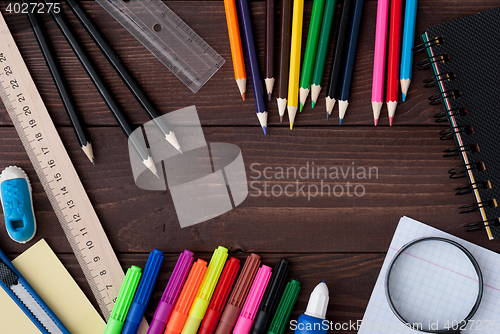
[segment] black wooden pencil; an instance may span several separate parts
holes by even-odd
[[[148,150],[144,142],[131,135],[133,134],[134,128],[113,96],[104,80],[99,73],[84,49],[76,37],[62,13],[63,12],[56,13],[52,10],[50,13],[73,50],[106,103],[130,142],[136,150],[145,166],[158,176],[156,167],[152,158],[149,154]],[[43,0],[47,3],[49,0]]]
[[[67,113],[74,129],[76,136],[83,151],[91,162],[94,164],[94,157],[90,138],[84,125],[79,113],[78,113],[71,95],[67,88],[68,87],[57,62],[51,45],[48,39],[43,26],[38,19],[38,14],[30,8],[30,0],[23,0],[23,3],[28,5],[27,15],[34,33],[47,64]]]
[[[119,57],[114,51],[110,45],[97,28],[80,5],[78,0],[67,0],[66,2],[75,15],[93,39],[110,63],[115,69],[129,89],[133,94],[146,112],[163,134],[165,138],[171,145],[182,153],[177,139],[174,133],[163,120],[159,118],[161,115],[160,113],[147,96]]]
[[[329,118],[338,97],[342,72],[341,70],[344,63],[344,56],[346,48],[346,44],[349,33],[350,14],[353,2],[352,0],[344,0],[342,7],[342,11],[335,49],[327,88],[326,103],[327,119]]]

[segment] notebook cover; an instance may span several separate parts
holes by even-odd
[[[488,202],[495,199],[500,205],[500,84],[499,80],[500,72],[500,7],[491,10],[445,23],[429,27],[422,36],[424,43],[442,35],[443,43],[436,45],[431,45],[427,50],[429,57],[445,54],[449,55],[449,61],[433,63],[432,67],[435,75],[451,72],[455,73],[456,79],[449,81],[442,81],[437,85],[441,93],[452,90],[458,90],[462,93],[460,98],[446,98],[443,104],[448,111],[457,108],[465,108],[468,115],[450,117],[450,127],[465,126],[471,126],[473,133],[469,134],[461,133],[456,133],[455,138],[456,146],[467,146],[477,144],[480,152],[462,152],[463,164],[483,162],[485,167],[483,171],[473,170],[468,172],[471,183],[482,183],[489,180],[492,188],[486,189],[482,187],[474,191],[478,203]],[[480,208],[481,214],[484,221],[491,220],[497,220],[500,216],[500,206]],[[490,239],[500,239],[500,226],[491,226],[486,229]]]

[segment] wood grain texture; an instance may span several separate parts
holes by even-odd
[[[453,196],[453,189],[466,183],[466,179],[450,180],[446,172],[460,163],[458,158],[443,159],[442,150],[452,147],[453,141],[439,141],[438,132],[446,126],[435,124],[432,116],[443,107],[429,105],[427,99],[436,89],[424,89],[421,81],[431,75],[430,71],[415,71],[407,102],[399,104],[393,128],[388,127],[387,111],[384,106],[378,128],[373,127],[370,101],[377,0],[366,0],[364,9],[350,105],[342,126],[338,126],[335,117],[329,123],[325,119],[324,92],[313,110],[308,106],[297,117],[293,132],[284,123],[280,124],[274,95],[268,106],[270,112],[268,136],[263,136],[257,122],[251,93],[243,103],[235,85],[223,3],[219,0],[193,1],[164,1],[225,59],[226,63],[196,95],[188,89],[94,1],[82,1],[83,6],[160,111],[165,113],[195,104],[208,142],[232,143],[241,147],[250,188],[249,196],[239,207],[210,221],[186,228],[180,228],[169,191],[149,192],[136,187],[131,173],[126,140],[114,119],[49,14],[42,17],[71,91],[89,129],[97,164],[93,167],[81,151],[26,17],[20,14],[5,14],[6,1],[0,3],[0,7],[43,98],[124,270],[133,264],[143,266],[152,247],[168,252],[146,314],[150,320],[179,253],[188,248],[207,261],[217,245],[224,245],[240,259],[252,252],[261,253],[264,263],[273,266],[279,258],[286,257],[292,264],[290,278],[301,280],[303,288],[291,319],[296,319],[305,308],[309,294],[318,282],[326,280],[330,289],[331,300],[327,318],[335,322],[357,321],[362,317],[399,218],[405,215],[495,251],[500,251],[500,243],[488,241],[484,232],[466,233],[462,225],[479,221],[479,213],[460,215],[457,206],[474,203],[473,195]],[[25,246],[10,241],[4,228],[0,226],[0,247],[12,257],[44,237],[96,307],[95,301],[53,211],[4,108],[0,104],[0,168],[15,164],[26,170],[32,182],[38,232],[34,240]],[[112,91],[135,125],[148,121],[147,116],[68,8],[63,4],[63,10]],[[416,33],[429,26],[496,7],[496,0],[477,0],[459,4],[453,0],[419,0]],[[264,23],[265,1],[259,0],[250,3],[260,65],[264,73]],[[365,191],[363,196],[325,194],[307,198],[307,188],[320,190],[322,186],[347,190],[347,181]],[[353,178],[346,170],[353,167],[377,168],[378,177],[358,179],[358,168]],[[304,35],[310,20],[312,1],[305,1]],[[271,194],[287,187],[293,196]],[[320,170],[311,171],[313,166],[328,168],[327,176]],[[330,177],[334,166],[340,171],[339,178]],[[291,173],[283,178],[278,175],[280,168]],[[333,42],[328,57],[333,56]]]
[[[96,166],[89,164],[79,147],[70,128],[59,128],[60,133],[112,245],[116,252],[149,252],[153,246],[168,252],[186,248],[196,251],[211,251],[220,243],[232,250],[275,252],[279,251],[308,252],[386,252],[400,216],[406,215],[479,244],[500,250],[500,245],[488,241],[483,233],[465,233],[461,225],[479,220],[479,214],[459,215],[458,206],[474,202],[473,195],[453,196],[453,188],[465,184],[464,179],[450,180],[445,172],[460,163],[456,158],[444,159],[441,152],[450,146],[451,141],[439,141],[435,127],[403,127],[391,128],[358,127],[355,132],[352,127],[332,128],[276,129],[272,136],[262,136],[257,128],[211,127],[204,130],[206,140],[233,143],[241,148],[249,181],[249,196],[238,208],[211,220],[191,227],[180,229],[169,191],[144,191],[135,186],[130,169],[126,142],[118,128],[90,128],[90,133],[97,143],[108,143],[95,146]],[[39,224],[38,237],[44,237],[53,242],[56,252],[71,252],[60,227],[14,130],[4,127],[0,132],[0,146],[5,150],[0,156],[0,166],[15,164],[25,169],[32,180],[36,213]],[[0,230],[0,243],[7,252],[21,252],[26,246],[10,242],[4,230]],[[372,178],[358,179],[358,171],[361,167],[378,169],[378,178],[372,171]],[[365,194],[359,197],[352,194],[356,185],[364,187]],[[339,169],[338,179],[331,176],[333,166]],[[307,198],[308,186],[313,196],[317,187],[320,194]],[[318,178],[318,167],[328,167],[328,176],[321,170]],[[321,194],[321,185],[332,189]],[[351,184],[350,197],[347,193],[347,181]],[[337,197],[333,192],[335,185],[337,196],[344,188],[344,194]],[[279,175],[280,167],[285,171],[284,179]],[[353,179],[351,170],[353,166],[357,168]],[[288,186],[288,193],[278,194]],[[276,235],[270,241],[268,235]]]

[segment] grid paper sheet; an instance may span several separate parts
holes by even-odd
[[[386,298],[384,284],[388,266],[399,249],[410,241],[424,237],[443,237],[457,242],[470,251],[477,261],[482,271],[484,288],[483,295],[479,309],[462,333],[500,333],[500,255],[496,253],[463,240],[407,217],[402,217],[399,223],[388,251],[368,305],[358,334],[395,333],[420,333],[407,327],[397,319],[390,308]]]

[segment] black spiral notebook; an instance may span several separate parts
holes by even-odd
[[[439,92],[429,98],[432,104],[443,103],[445,110],[435,116],[437,122],[449,122],[451,127],[441,132],[441,139],[454,139],[456,145],[444,152],[446,157],[458,155],[462,157],[463,164],[449,171],[451,178],[468,177],[470,183],[456,189],[458,194],[474,192],[477,202],[461,207],[462,212],[481,211],[482,221],[468,226],[470,230],[485,229],[490,239],[500,239],[500,85],[500,7],[491,10],[445,23],[429,27],[421,36],[423,41],[422,48],[426,49],[428,57],[419,63],[421,67],[431,67],[435,75],[425,81],[427,86],[438,86]]]

